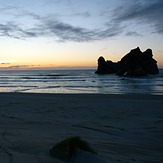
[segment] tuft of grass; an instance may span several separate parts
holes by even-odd
[[[82,140],[79,136],[73,136],[75,137],[71,137],[67,138],[53,146],[50,150],[50,152],[49,150],[51,156],[59,159],[63,161],[69,161],[73,155],[74,154],[75,154],[76,149],[78,149],[89,152],[96,154],[97,154],[97,152],[91,148],[87,141]]]

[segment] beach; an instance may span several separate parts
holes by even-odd
[[[163,108],[163,96],[137,94],[129,95],[125,94],[121,95],[97,94],[61,94],[27,93],[0,93],[0,163],[59,163],[60,161],[49,156],[49,149],[54,145],[67,137],[74,136],[79,136],[83,139],[89,142],[92,147],[104,158],[109,162],[118,163],[150,163],[162,163],[163,159],[162,155],[163,151]]]

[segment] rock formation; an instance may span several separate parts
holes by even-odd
[[[145,52],[141,52],[141,50],[139,48],[133,49],[127,54],[119,61],[118,62],[106,61],[105,60],[101,55],[98,60],[98,67],[96,73],[99,74],[106,74],[115,73],[118,75],[137,76],[145,76],[149,74],[150,74],[154,75],[159,73],[159,71],[157,65],[157,61],[154,59],[153,58],[152,50],[151,49],[147,49]]]

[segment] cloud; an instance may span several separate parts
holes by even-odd
[[[142,36],[141,32],[137,30],[139,29],[136,27],[142,25],[149,26],[149,29],[156,33],[163,34],[163,13],[162,15],[163,7],[163,0],[157,0],[153,1],[147,0],[137,0],[136,2],[132,0],[124,0],[122,4],[117,7],[111,11],[110,9],[108,13],[110,19],[106,19],[106,23],[101,25],[101,29],[89,29],[85,27],[83,21],[83,27],[66,23],[62,20],[60,18],[56,13],[49,15],[46,14],[42,16],[33,12],[22,11],[22,13],[19,12],[19,17],[15,20],[6,22],[0,24],[0,37],[9,37],[17,39],[22,39],[35,38],[42,37],[51,38],[57,41],[64,42],[68,41],[77,42],[89,42],[91,41],[107,39],[121,35],[124,33],[126,37],[127,36]],[[85,17],[91,17],[90,12],[84,11],[85,12],[72,13],[67,16],[71,19],[72,16]],[[24,24],[18,21],[24,16],[25,16],[31,19],[31,24]],[[50,3],[54,2],[58,3],[61,1],[55,0],[49,0]],[[134,23],[135,30],[130,28]],[[5,10],[10,9],[9,7]],[[105,18],[107,13],[105,13]]]
[[[90,31],[86,29],[79,27],[72,26],[72,25],[61,22],[54,20],[56,21],[49,20],[51,21],[45,21],[45,26],[41,26],[45,29],[46,29],[47,33],[49,33],[49,35],[53,35],[52,36],[60,41],[86,41],[90,40],[94,36],[94,32],[92,31]]]
[[[40,32],[42,32],[37,29],[38,28],[34,28],[24,29],[20,27],[20,26],[13,22],[8,22],[5,24],[0,24],[0,36],[3,37],[8,37],[18,39],[24,39],[33,37],[37,37],[41,36]]]
[[[154,32],[161,34],[163,34],[163,1],[161,0],[156,0],[152,1],[148,0],[139,0],[131,3],[131,1],[126,0],[125,3],[114,10],[114,21],[116,21],[122,23],[126,22],[130,22],[134,21],[136,23],[137,21],[137,23],[151,26],[152,25],[154,29]]]
[[[102,30],[96,29],[92,29],[92,30],[85,28],[73,26],[69,24],[64,23],[56,20],[46,20],[45,22],[44,20],[44,25],[42,25],[42,30],[46,31],[46,33],[47,33],[55,38],[59,41],[76,41],[78,42],[100,40],[112,37],[117,35],[122,32],[121,31],[122,29],[118,26],[113,25],[113,26],[106,27],[106,29]]]
[[[17,38],[18,37],[13,34],[13,33],[19,31],[18,27],[12,23],[9,22],[5,24],[0,24],[0,36],[5,36]]]
[[[0,36],[3,37],[8,37],[18,39],[24,39],[42,37],[47,37],[52,38],[57,41],[62,42],[72,41],[75,42],[86,42],[110,38],[119,35],[123,29],[118,26],[113,25],[108,27],[106,25],[106,28],[102,30],[96,29],[89,29],[75,26],[56,20],[42,20],[38,26],[38,24],[33,28],[24,29],[12,22],[9,22],[5,24],[0,24]]]
[[[8,65],[12,63],[10,63],[0,63],[2,65]]]
[[[90,12],[88,11],[71,12],[65,15],[65,13],[53,13],[52,14],[48,13],[44,14],[40,13],[38,15],[35,11],[20,10],[20,8],[10,7],[8,6],[4,8],[1,8],[1,10],[5,10],[7,11],[12,9],[13,14],[16,18],[11,21],[11,17],[7,22],[3,21],[0,24],[0,37],[8,37],[23,40],[31,38],[35,38],[42,37],[51,38],[57,41],[64,42],[70,41],[75,42],[86,42],[98,40],[107,39],[118,35],[122,33],[122,29],[121,27],[116,25],[116,24],[109,25],[108,27],[107,23],[104,28],[99,29],[93,28],[95,29],[89,29],[85,27],[84,26],[84,21],[83,23],[83,27],[66,23],[62,20],[61,19],[66,17],[71,19],[71,17],[87,18],[92,16]],[[56,0],[49,0],[49,3],[61,3],[60,1]],[[73,3],[69,0],[66,1],[67,5]],[[24,23],[27,22],[27,24]]]
[[[33,67],[33,65],[16,65],[8,66],[12,63],[1,63],[0,65],[2,65],[2,67],[0,66],[1,71],[3,69],[9,70],[7,69],[24,69]]]
[[[124,35],[129,36],[137,36],[135,37],[144,36],[134,31],[129,31],[131,32],[128,32]]]
[[[6,7],[1,7],[0,10],[2,12],[6,12],[7,11],[16,9],[16,7],[12,6],[4,6]]]
[[[79,12],[68,15],[67,16],[77,16],[80,17],[78,16],[86,18],[91,16],[91,13],[87,11],[85,12]],[[67,15],[63,15],[65,16]]]
[[[163,53],[163,51],[161,49],[160,51],[156,51],[159,53]]]
[[[35,25],[35,27],[31,28],[24,29],[15,23],[11,22],[9,22],[5,24],[0,24],[0,36],[11,37],[17,39],[21,39],[34,38],[41,37],[43,36],[52,38],[55,40],[62,42],[70,41],[77,42],[86,42],[98,40],[106,39],[120,34],[122,30],[119,26],[115,25],[106,26],[106,28],[102,30],[96,29],[90,29],[74,26],[57,20],[51,19],[53,20],[49,19],[42,18],[42,20],[39,16],[39,19],[40,23]]]
[[[10,37],[18,39],[20,39],[20,35],[21,36],[23,32],[21,28],[13,23],[14,22],[9,22],[5,24],[0,24],[0,36]]]
[[[31,38],[45,37],[48,38],[53,39],[60,42],[65,42],[69,41],[76,42],[86,42],[98,40],[107,39],[118,35],[122,33],[122,29],[121,27],[114,24],[110,25],[105,25],[105,27],[100,29],[89,29],[85,27],[84,26],[84,21],[83,23],[83,27],[79,26],[76,25],[76,26],[69,23],[65,23],[63,17],[67,19],[68,18],[75,17],[79,17],[79,20],[81,17],[85,18],[90,17],[92,16],[90,12],[88,11],[82,11],[65,14],[66,13],[47,13],[43,15],[42,13],[37,14],[36,12],[32,11],[16,9],[15,7],[6,7],[1,10],[5,10],[14,9],[13,14],[17,18],[11,20],[10,18],[7,23],[2,21],[0,24],[0,37],[8,37],[17,39],[24,40]],[[60,3],[60,1],[56,0],[49,0],[49,3]],[[73,3],[69,0],[66,1],[67,5],[71,3]],[[27,24],[24,23],[27,22]]]
[[[11,66],[5,67],[8,69],[16,69],[29,68],[31,66],[27,65],[13,65],[15,66]]]

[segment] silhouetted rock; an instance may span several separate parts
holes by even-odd
[[[106,63],[105,59],[101,56],[100,58],[99,56],[98,63],[98,67],[96,73],[101,74],[105,74],[109,73],[107,69]]]
[[[157,65],[157,61],[156,60],[151,57],[153,57],[152,50],[150,49],[148,49],[144,52],[143,53],[142,57],[143,63],[143,67],[146,71],[148,74],[154,74],[152,75],[157,74],[159,73],[159,71]]]
[[[118,64],[109,60],[110,61],[105,61],[105,59],[101,56],[100,58],[99,56],[98,63],[98,67],[96,72],[94,73],[101,74],[105,74],[116,73],[118,69]]]
[[[157,61],[154,59],[153,58],[152,50],[151,49],[147,49],[145,52],[141,52],[141,51],[139,47],[135,49],[133,49],[120,60],[119,62],[115,63],[111,61],[104,61],[106,60],[102,57],[101,56],[98,60],[98,67],[96,73],[99,74],[104,74],[115,73],[118,75],[137,76],[145,76],[149,74],[153,74],[154,75],[159,73],[159,71],[157,65]]]

